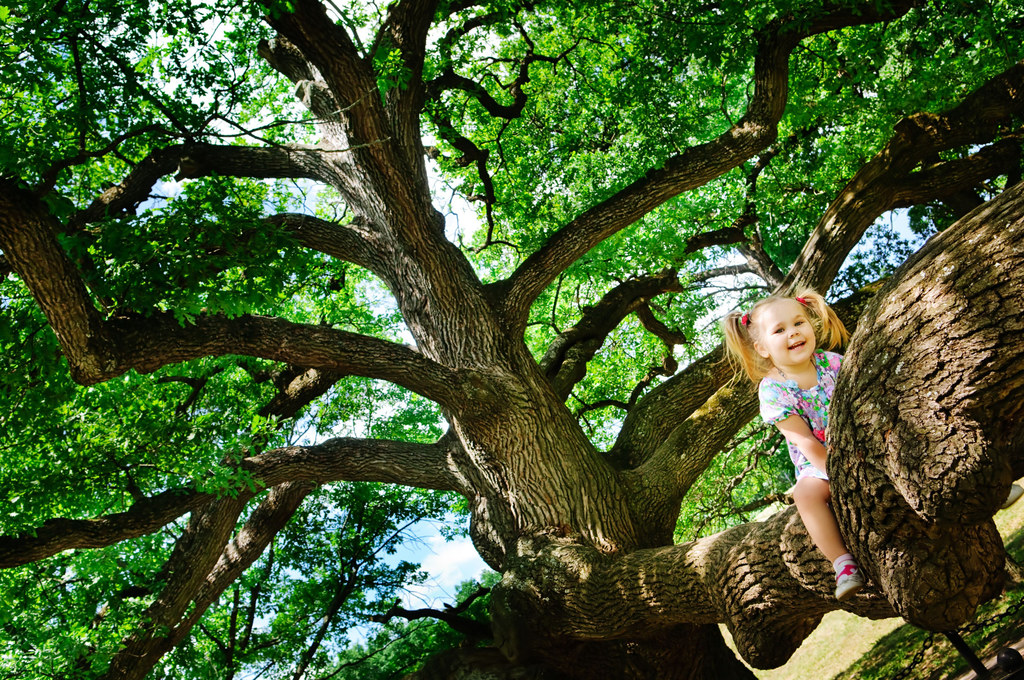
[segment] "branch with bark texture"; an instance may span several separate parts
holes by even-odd
[[[266,222],[280,227],[297,240],[300,245],[325,254],[339,260],[353,263],[379,275],[385,268],[364,235],[367,230],[364,221],[358,218],[354,219],[348,224],[341,224],[303,213],[281,213],[266,218]]]
[[[783,274],[765,250],[757,224],[756,190],[758,178],[770,162],[778,153],[778,149],[770,149],[761,155],[746,176],[746,199],[743,212],[736,218],[730,226],[695,235],[687,240],[684,254],[695,252],[706,247],[737,244],[737,250],[744,256],[748,263],[748,270],[756,274],[771,287],[777,287],[783,279]],[[756,227],[749,237],[746,232],[750,226]]]
[[[231,319],[221,315],[197,317],[194,322],[183,326],[169,313],[156,312],[151,316],[120,317],[104,320],[93,304],[78,273],[54,236],[56,223],[43,206],[26,192],[11,187],[0,198],[0,247],[28,287],[53,328],[75,380],[86,385],[110,379],[131,369],[147,373],[169,364],[205,356],[245,354],[333,372],[390,380],[445,405],[461,402],[459,376],[408,347],[328,327],[299,324],[272,317],[245,316]]]
[[[803,38],[844,27],[894,19],[908,11],[914,2],[895,2],[891,11],[883,12],[862,8],[856,14],[849,10],[835,10],[807,21],[794,22],[787,20],[774,21],[759,33],[759,45],[754,67],[754,93],[746,113],[734,126],[712,141],[691,147],[667,160],[662,167],[649,169],[647,173],[611,197],[583,213],[556,232],[545,244],[522,263],[509,279],[503,314],[518,328],[525,324],[528,310],[534,299],[569,265],[600,242],[629,225],[669,199],[686,191],[703,185],[727,172],[764,149],[775,140],[779,121],[785,107],[788,92],[789,54]]]
[[[491,592],[496,645],[511,659],[543,657],[547,644],[558,650],[570,639],[583,646],[588,641],[643,638],[679,624],[727,624],[746,662],[758,668],[774,668],[785,662],[826,612],[841,608],[871,618],[892,617],[892,608],[877,592],[867,591],[854,600],[841,605],[834,597],[834,575],[829,564],[817,553],[794,507],[787,507],[765,522],[744,524],[706,538],[684,544],[638,550],[619,556],[602,555],[570,537],[537,537],[522,540],[504,578]],[[548,583],[543,596],[526,584]],[[509,611],[520,613],[516,618],[505,615]]]
[[[156,601],[150,606],[137,629],[124,640],[123,645],[111,662],[102,680],[138,680],[146,676],[160,658],[182,640],[221,593],[256,560],[310,492],[315,488],[314,484],[289,482],[271,490],[263,501],[258,505],[233,540],[231,535],[240,512],[252,495],[242,492],[237,498],[220,500],[193,517],[165,567],[169,579]]]
[[[108,189],[86,208],[72,215],[64,231],[76,231],[86,224],[125,214],[149,198],[157,181],[175,172],[177,180],[213,175],[243,177],[324,179],[333,177],[320,150],[315,147],[297,145],[268,147],[228,146],[196,143],[185,145],[173,145],[154,150],[135,166],[119,184]]]
[[[397,617],[410,621],[426,618],[436,619],[445,623],[454,630],[475,641],[489,638],[491,634],[490,627],[475,620],[466,618],[461,615],[475,600],[490,592],[489,588],[481,586],[464,600],[454,606],[445,604],[443,610],[424,608],[413,610],[409,610],[399,606],[400,599],[383,614],[371,616],[371,620],[378,623],[385,624]]]
[[[465,491],[461,478],[457,476],[449,459],[447,442],[429,445],[397,441],[336,438],[313,446],[279,448],[241,460],[239,468],[264,487],[270,488],[293,481],[321,484],[333,481],[368,481],[387,482],[441,490]],[[0,568],[7,568],[36,561],[69,549],[105,547],[124,540],[150,534],[187,513],[210,507],[216,500],[215,495],[184,488],[165,491],[155,496],[138,500],[126,511],[89,519],[54,518],[35,529],[16,536],[0,536]]]

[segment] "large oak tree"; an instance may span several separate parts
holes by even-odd
[[[1023,466],[1024,190],[1021,186],[1024,13],[1005,2],[446,2],[399,0],[386,7],[294,0],[245,3],[31,1],[3,10],[0,222],[5,396],[2,490],[7,499],[0,550],[5,582],[57,610],[92,602],[85,615],[51,614],[73,630],[57,647],[15,640],[4,663],[69,677],[143,678],[172,650],[205,632],[228,662],[195,677],[232,677],[265,610],[239,614],[239,595],[270,587],[271,560],[301,553],[310,534],[348,532],[368,497],[338,492],[332,482],[375,482],[448,492],[465,504],[474,546],[501,578],[491,593],[491,647],[455,649],[427,663],[420,677],[749,678],[715,625],[726,623],[742,656],[757,668],[782,665],[835,601],[830,566],[812,546],[794,509],[676,545],[672,537],[687,492],[757,414],[753,385],[734,378],[709,330],[717,313],[772,290],[829,289],[855,333],[837,392],[829,462],[839,523],[872,584],[844,608],[867,617],[899,616],[935,631],[957,626],[1002,586],[1004,552],[990,518]],[[296,622],[305,651],[273,671],[297,679],[332,670],[328,628]],[[898,268],[904,242],[878,219],[901,207],[919,232],[942,231]],[[353,591],[355,561],[331,574],[327,623]],[[451,194],[478,206],[478,230],[443,212]],[[382,515],[419,516],[396,497]],[[8,611],[6,629],[25,636],[26,622]],[[885,284],[855,290],[889,272]]]

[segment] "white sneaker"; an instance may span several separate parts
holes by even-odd
[[[1011,487],[1009,494],[1005,502],[1001,505],[1001,509],[1009,508],[1012,505],[1024,495],[1024,488],[1014,482]]]
[[[844,601],[851,598],[865,586],[866,581],[860,569],[854,565],[848,564],[837,574],[835,595],[838,601]]]

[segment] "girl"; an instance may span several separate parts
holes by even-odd
[[[848,340],[848,332],[823,297],[812,291],[804,291],[795,297],[772,296],[757,303],[746,313],[731,312],[723,322],[729,358],[741,366],[753,382],[759,382],[760,413],[767,424],[775,424],[784,435],[796,472],[797,481],[793,493],[795,504],[813,542],[833,564],[836,574],[836,596],[841,602],[852,597],[865,585],[864,576],[846,547],[829,504],[830,490],[826,469],[825,431],[828,424],[828,410],[842,358],[839,354],[818,349],[819,344],[829,351]]]

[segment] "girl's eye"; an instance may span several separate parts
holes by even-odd
[[[783,333],[784,331],[784,329],[782,328],[778,328],[773,331],[776,334]]]

